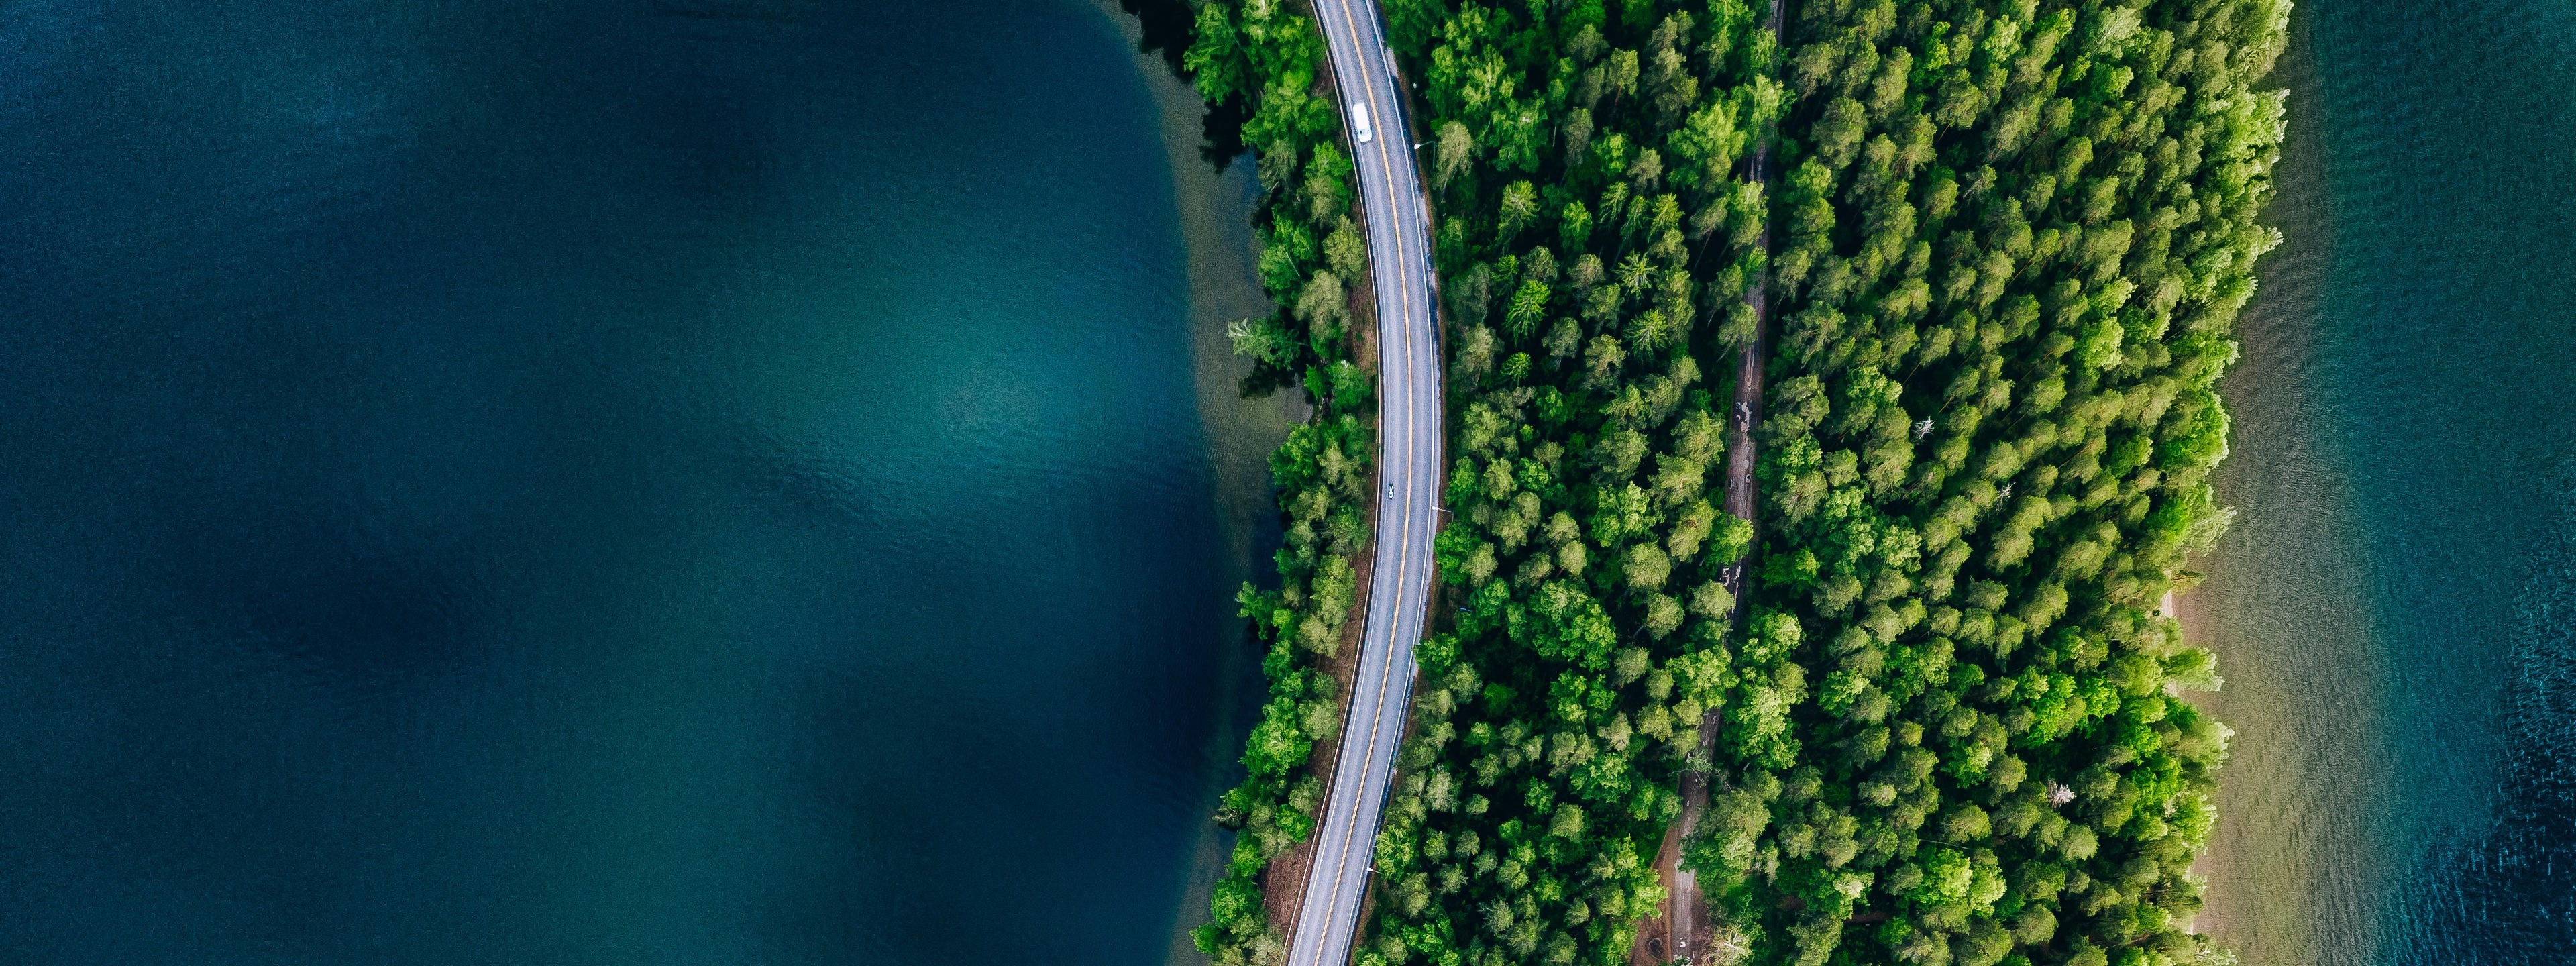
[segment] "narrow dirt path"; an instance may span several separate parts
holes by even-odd
[[[1709,774],[1688,771],[1682,781],[1683,814],[1666,835],[1655,864],[1669,895],[1661,915],[1641,921],[1631,962],[1640,965],[1686,960],[1700,964],[1731,961],[1731,957],[1709,958],[1715,937],[1707,919],[1707,905],[1693,874],[1679,867],[1682,846],[1695,831],[1710,799]],[[1724,511],[1756,524],[1753,473],[1757,457],[1752,433],[1762,410],[1771,314],[1767,275],[1756,276],[1746,297],[1755,312],[1755,335],[1740,351],[1736,389],[1729,416]],[[1776,195],[1773,142],[1765,140],[1750,161],[1749,176],[1763,185],[1766,198]],[[1735,596],[1739,622],[1746,606],[1748,554],[1723,570],[1720,580]],[[1702,761],[1713,760],[1716,736],[1723,723],[1723,710],[1711,710],[1701,722],[1699,750]],[[1771,0],[1766,27],[1783,46],[1784,0]],[[1757,244],[1767,255],[1770,245],[1768,225]]]

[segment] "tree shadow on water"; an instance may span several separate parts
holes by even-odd
[[[1118,0],[1122,11],[1137,18],[1142,27],[1138,48],[1140,53],[1159,56],[1175,74],[1187,82],[1191,77],[1184,64],[1184,55],[1195,39],[1195,13],[1187,0]],[[1209,105],[1203,119],[1203,141],[1200,151],[1202,158],[1222,173],[1246,150],[1241,131],[1252,111],[1241,97],[1234,97]]]

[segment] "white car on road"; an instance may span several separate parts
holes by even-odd
[[[1363,102],[1353,102],[1351,106],[1351,115],[1358,143],[1370,143],[1373,139],[1373,132],[1367,104]]]

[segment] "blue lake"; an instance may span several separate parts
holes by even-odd
[[[576,0],[31,2],[0,14],[0,722],[0,961],[67,963],[1153,963],[1198,909],[1190,893],[1248,681],[1228,598],[1249,564],[1266,422],[1205,416],[1233,387],[1207,353],[1206,293],[1244,288],[1199,270],[1234,251],[1190,227],[1242,221],[1246,182],[1178,168],[1155,75],[1113,15],[1077,0]],[[1201,181],[1232,190],[1193,215],[1183,209]]]

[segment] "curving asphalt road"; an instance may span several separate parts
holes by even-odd
[[[1431,292],[1429,209],[1402,112],[1403,102],[1375,0],[1313,0],[1327,46],[1359,180],[1376,302],[1380,393],[1380,486],[1371,580],[1360,661],[1319,826],[1308,881],[1288,945],[1287,966],[1340,966],[1349,961],[1373,859],[1373,847],[1399,741],[1404,733],[1415,664],[1412,651],[1422,634],[1433,567],[1432,547],[1442,462],[1441,364]],[[1375,137],[1362,144],[1353,104],[1364,104]]]

